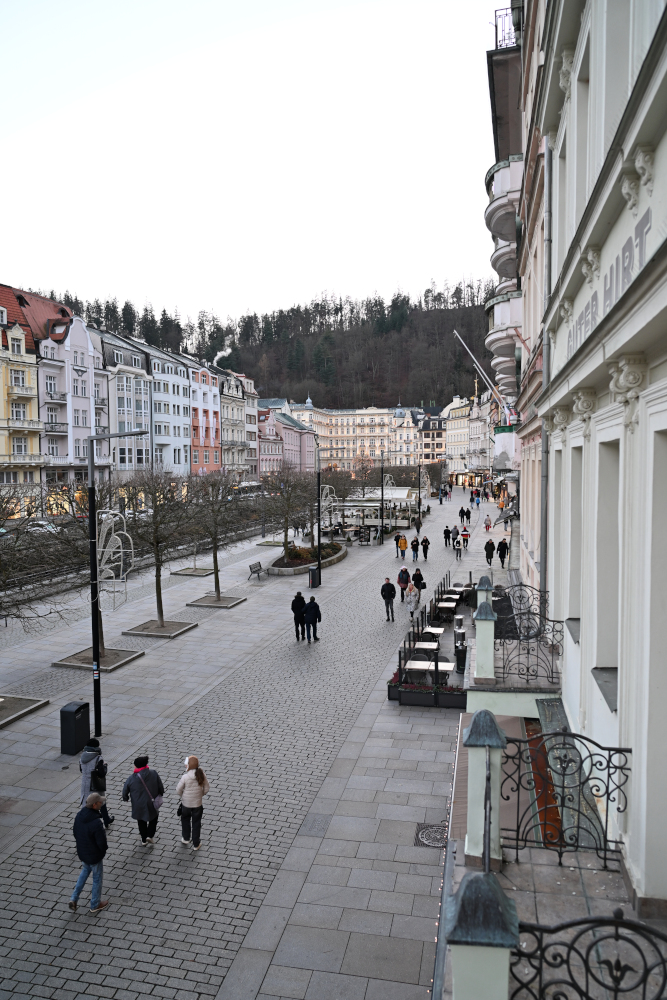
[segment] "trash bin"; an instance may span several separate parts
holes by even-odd
[[[456,673],[465,673],[465,668],[467,652],[467,643],[463,641],[461,642],[457,642],[455,646]]]
[[[60,713],[61,735],[61,754],[73,756],[82,751],[90,738],[89,702],[74,701],[61,708]]]
[[[309,570],[309,588],[312,589],[319,587],[320,583],[319,576],[319,572],[317,567],[311,567]]]

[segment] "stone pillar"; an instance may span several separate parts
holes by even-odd
[[[486,602],[492,605],[492,599],[493,585],[488,575],[483,575],[480,579],[476,587],[477,602],[477,607],[479,607],[481,603]]]
[[[484,684],[495,684],[494,650],[495,623],[497,616],[488,602],[482,602],[473,616],[476,630],[475,638],[476,654],[476,661],[474,678],[475,682],[483,681]]]
[[[504,894],[494,874],[469,873],[464,876],[456,895],[447,898],[445,912],[445,935],[450,948],[453,986],[453,1000],[507,1000],[509,991],[509,973],[510,951],[519,947],[519,930],[515,902]]]
[[[486,747],[490,747],[491,811],[491,830],[490,855],[493,867],[499,870],[502,857],[500,838],[500,795],[502,754],[507,745],[505,736],[492,712],[486,709],[479,709],[473,714],[470,725],[463,731],[463,744],[468,752],[467,829],[465,843],[466,864],[481,865],[483,857],[485,814],[486,762]]]

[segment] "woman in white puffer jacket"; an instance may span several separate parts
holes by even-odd
[[[415,611],[417,608],[419,601],[420,594],[415,587],[413,583],[410,583],[407,591],[405,600],[412,620]]]
[[[194,756],[188,756],[185,761],[187,769],[184,775],[180,779],[176,789],[177,794],[181,799],[182,811],[181,815],[182,831],[182,844],[193,843],[194,850],[200,850],[201,823],[203,811],[202,799],[210,790],[209,783],[203,771],[199,766],[198,758]]]

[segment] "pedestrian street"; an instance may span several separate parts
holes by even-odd
[[[42,636],[28,636],[0,652],[1,693],[50,697],[49,705],[0,731],[1,997],[221,997],[227,1000],[261,997],[425,999],[432,970],[442,851],[414,846],[416,824],[444,821],[451,786],[459,712],[452,710],[407,708],[386,700],[386,682],[396,669],[396,652],[409,626],[409,613],[397,598],[394,623],[386,623],[380,587],[387,574],[394,583],[400,564],[390,537],[383,547],[351,547],[344,561],[324,571],[322,586],[314,592],[323,614],[317,646],[295,642],[290,603],[298,588],[308,600],[307,576],[247,579],[249,562],[269,563],[280,550],[244,542],[225,562],[222,586],[248,599],[231,609],[200,613],[198,627],[171,641],[146,640],[145,656],[102,678],[104,760],[108,761],[107,802],[115,821],[109,832],[103,894],[111,905],[98,915],[88,914],[90,881],[74,914],[66,906],[80,870],[71,829],[80,802],[79,758],[60,755],[59,708],[73,699],[93,700],[89,673],[50,667],[51,661],[91,644],[86,618]],[[491,502],[472,512],[470,547],[455,568],[453,550],[443,545],[442,528],[458,523],[458,511],[469,492],[455,488],[451,502],[440,505],[435,497],[421,532],[432,540],[427,563],[419,556],[428,596],[449,568],[453,579],[476,580],[486,570],[484,516],[499,514]],[[166,791],[154,845],[143,846],[119,791],[142,753],[159,773]],[[201,851],[181,844],[175,789],[187,754],[196,754],[212,788],[204,803]],[[210,590],[210,579],[172,577],[164,595],[166,616],[182,620],[188,602]],[[111,638],[154,615],[153,598],[148,594],[105,615],[106,634]],[[494,582],[507,579],[495,557]],[[501,524],[490,532],[496,543],[504,533]]]

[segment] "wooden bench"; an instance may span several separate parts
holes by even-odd
[[[251,579],[254,574],[257,574],[259,582],[261,572],[266,572],[268,576],[268,570],[262,568],[261,562],[256,562],[249,565],[250,573],[248,579]]]

